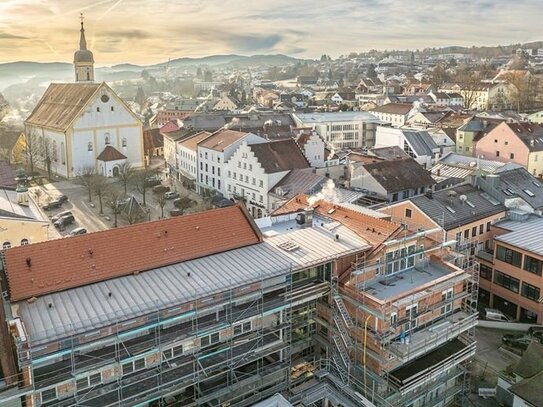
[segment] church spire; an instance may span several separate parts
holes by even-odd
[[[87,49],[87,44],[85,36],[84,21],[83,23],[84,18],[82,12],[80,16],[81,21],[80,38],[80,49],[75,52],[74,57],[74,62],[75,74],[76,82],[94,82],[94,59],[93,55],[91,51]]]
[[[80,33],[80,50],[87,50],[87,44],[85,36],[84,22],[84,18],[83,13],[80,13],[81,26]]]

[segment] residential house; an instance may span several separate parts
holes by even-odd
[[[195,190],[198,177],[198,144],[212,134],[208,132],[202,131],[201,132],[197,132],[187,137],[178,140],[176,144],[176,155],[177,159],[176,168],[176,178],[183,183],[184,186],[191,190]]]
[[[178,151],[178,142],[199,132],[189,128],[181,128],[183,129],[163,134],[163,148],[166,170],[171,178],[174,178],[180,180],[180,175],[178,172],[180,167]]]
[[[543,186],[540,180],[536,178],[523,167],[515,163],[507,163],[493,173],[486,175],[482,174],[476,177],[473,183],[510,209],[520,209],[526,212],[539,214],[543,214]]]
[[[431,91],[429,95],[437,106],[445,107],[464,106],[464,101],[462,95],[458,93],[454,92],[448,92],[450,93],[442,92],[437,92]]]
[[[303,94],[301,93],[281,93],[280,96],[279,101],[283,103],[289,103],[299,108],[303,108],[305,105],[305,98]]]
[[[484,135],[477,143],[475,147],[475,155],[488,159],[507,162],[514,162],[524,166],[530,173],[537,177],[543,177],[543,127],[536,124],[526,123],[512,123],[502,122]]]
[[[452,84],[443,85],[440,89],[441,92],[449,93],[460,94],[463,99],[465,109],[482,111],[489,110],[495,111],[512,109],[512,100],[511,96],[514,91],[512,85],[504,83],[480,83],[472,85]]]
[[[227,160],[227,164],[225,167],[226,197],[245,200],[247,208],[254,218],[261,218],[269,215],[272,210],[272,203],[269,199],[269,193],[291,170],[309,168],[310,164],[300,148],[293,139],[248,144],[248,142],[242,142],[238,144],[236,149]]]
[[[144,130],[143,134],[144,144],[144,148],[147,164],[150,162],[150,158],[153,157],[164,156],[164,137],[160,130],[161,129],[148,129]]]
[[[412,115],[414,108],[412,104],[404,103],[389,103],[377,107],[371,110],[370,112],[379,118],[381,121],[389,123],[396,127],[400,127],[405,125],[408,120]]]
[[[194,112],[200,103],[201,101],[194,99],[183,99],[167,105],[157,111],[157,113],[150,119],[149,124],[151,128],[160,128],[171,121],[183,120]]]
[[[457,128],[456,135],[456,153],[468,156],[475,156],[475,147],[478,141],[497,125],[495,123],[485,119],[481,119],[474,116],[466,121],[464,124]]]
[[[502,204],[470,184],[462,184],[448,189],[437,191],[428,191],[424,194],[379,210],[390,215],[394,221],[410,225],[423,225],[428,228],[439,228],[442,232],[444,241],[455,241],[455,246],[460,249],[469,248],[474,255],[476,251],[492,247],[493,234],[491,230],[492,225],[505,217],[507,208]]]
[[[325,166],[327,161],[328,161],[330,152],[326,148],[325,144],[323,140],[316,131],[302,131],[295,139],[296,143],[303,152],[312,167],[320,168]]]
[[[501,405],[508,407],[543,407],[543,398],[541,388],[543,381],[543,345],[533,341],[525,351],[519,361],[515,363],[503,372],[499,373],[496,390],[496,401]]]
[[[397,146],[403,149],[409,156],[413,158],[422,166],[427,169],[431,168],[434,162],[438,160],[441,154],[441,150],[432,137],[427,131],[412,129],[397,128],[384,126],[377,126],[375,147]]]
[[[226,129],[222,129],[213,133],[198,143],[198,168],[197,189],[199,193],[203,193],[215,191],[227,197],[227,176],[226,174],[229,160],[244,142],[248,145],[263,143],[268,142],[263,138],[251,133]]]
[[[409,120],[409,124],[419,127],[426,128],[440,127],[441,122],[449,115],[452,113],[450,112],[439,111],[435,112],[419,112],[415,115]]]
[[[24,153],[25,152],[24,135],[20,130],[12,129],[0,126],[0,160],[3,160],[10,164],[15,164],[22,163],[25,158]]]
[[[4,250],[17,246],[22,246],[48,240],[48,232],[51,225],[50,221],[42,212],[29,194],[27,186],[19,185],[16,190],[0,189],[0,239],[1,249]],[[42,197],[42,202],[45,202],[46,197]]]
[[[528,120],[532,123],[543,124],[543,110],[540,111],[536,112],[535,112],[528,115]]]
[[[354,148],[374,147],[375,141],[375,130],[380,120],[372,114],[367,112],[338,112],[328,113],[294,113],[292,116],[297,126],[305,128],[314,128],[328,146],[335,150],[340,150]]]
[[[543,225],[543,218],[517,209],[513,209],[506,220],[493,224],[493,245],[478,253],[478,260],[480,264],[480,295],[481,301],[485,306],[498,309],[513,320],[540,325],[543,323],[543,311],[541,305],[541,301],[543,289],[543,248],[541,236],[541,232]]]
[[[353,106],[357,104],[355,96],[355,92],[338,91],[338,92],[333,93],[329,98],[334,104],[339,105],[345,104]]]
[[[236,98],[230,95],[225,94],[214,104],[213,109],[213,110],[218,111],[232,111],[237,110],[241,106],[241,102]]]
[[[381,197],[385,198],[387,202],[395,202],[408,199],[431,190],[435,182],[428,171],[422,168],[416,161],[411,158],[404,158],[393,160],[374,160],[374,162],[359,162],[351,160],[349,164],[349,178],[351,188],[360,188],[374,193]]]

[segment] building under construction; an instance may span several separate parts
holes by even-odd
[[[319,200],[310,207],[304,195],[287,202],[274,216],[254,222],[242,205],[5,250],[2,255],[3,323],[0,330],[3,383],[0,388],[0,406],[251,406],[278,393],[293,406],[445,406],[460,395],[469,372],[469,359],[475,351],[472,330],[476,323],[477,265],[452,242],[442,241],[440,232],[394,222],[390,216],[372,211],[358,211]]]

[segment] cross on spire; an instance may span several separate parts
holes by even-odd
[[[83,13],[80,13],[81,26],[82,25],[83,25],[84,20],[84,16]]]

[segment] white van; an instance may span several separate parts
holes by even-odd
[[[510,319],[500,311],[495,309],[485,308],[485,318],[486,320],[495,321],[506,322],[510,322]]]

